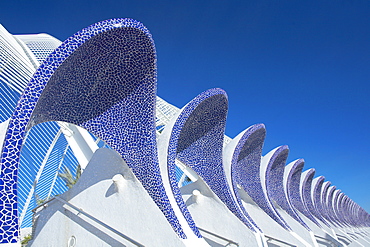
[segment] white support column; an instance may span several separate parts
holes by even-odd
[[[91,158],[93,154],[98,148],[97,144],[94,141],[90,134],[84,129],[75,125],[63,122],[57,122],[61,129],[64,135],[76,158],[80,165],[82,170],[86,167]]]

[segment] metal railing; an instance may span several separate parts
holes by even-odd
[[[57,196],[47,201],[33,209],[32,212],[34,213],[34,217],[32,218],[36,219],[35,214],[39,212],[38,209],[42,207],[43,208],[47,207],[47,204],[54,200],[56,200],[60,202],[78,212],[77,216],[79,216],[79,214],[81,214],[92,220],[102,226],[106,229],[112,232],[130,242],[135,245],[140,247],[144,247],[144,245],[143,245],[129,237],[120,232],[103,222],[86,212],[82,209],[77,207],[61,198]],[[33,226],[32,233],[32,237],[34,233],[34,228]],[[32,225],[35,225],[35,221],[34,224]]]
[[[60,202],[78,212],[77,216],[78,215],[81,214],[87,217],[102,226],[106,229],[112,232],[130,242],[135,245],[140,247],[144,247],[144,245],[143,245],[129,237],[118,231],[86,212],[82,209],[70,203],[63,199],[58,196],[54,197],[49,200],[42,203],[32,210],[33,214],[33,219],[32,236],[34,236],[34,233],[37,219],[36,214],[48,206],[48,204],[54,200],[56,200]],[[216,238],[224,241],[228,243],[224,246],[238,246],[240,245],[236,242],[204,229],[198,227],[199,230]]]
[[[198,228],[199,230],[213,236],[226,242],[228,243],[224,246],[236,245],[234,246],[239,246],[239,244],[231,240],[226,238],[219,235],[206,230],[199,227]]]
[[[296,246],[289,243],[275,238],[270,236],[265,235],[266,241],[268,243],[275,244],[282,247],[294,247]]]

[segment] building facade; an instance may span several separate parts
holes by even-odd
[[[262,149],[265,136],[264,124],[251,126],[232,139],[224,135],[228,104],[226,92],[221,89],[210,89],[200,94],[180,110],[155,95],[156,77],[155,48],[150,32],[141,23],[131,19],[113,19],[91,25],[62,42],[46,34],[30,35],[11,35],[0,25],[1,68],[0,72],[1,108],[1,135],[2,139],[0,216],[1,224],[0,243],[19,243],[19,229],[32,226],[32,219],[37,214],[40,220],[34,222],[34,244],[46,243],[50,236],[40,231],[40,225],[73,221],[72,216],[46,216],[48,211],[30,211],[40,203],[45,208],[44,199],[58,212],[65,206],[76,209],[73,203],[84,204],[83,193],[89,191],[91,197],[113,181],[111,191],[101,200],[121,191],[120,186],[128,181],[136,182],[130,187],[143,195],[147,203],[138,207],[148,207],[163,227],[172,232],[173,241],[187,246],[220,245],[219,241],[227,239],[231,244],[258,246],[365,246],[370,243],[369,233],[370,215],[323,177],[314,178],[314,169],[302,172],[304,161],[298,160],[286,165],[289,150],[287,146],[278,147],[263,156]],[[107,180],[104,176],[104,168],[97,176],[86,166],[95,167],[104,162],[104,154],[106,159],[117,155],[117,174]],[[78,164],[82,170],[81,181],[69,192],[58,174],[69,169],[76,176]],[[93,215],[86,214],[108,230],[122,236],[126,228],[110,227],[117,222],[113,219],[123,210],[113,210],[116,214],[104,219],[104,223]],[[131,232],[138,241],[128,241],[134,245],[154,245],[153,236]],[[80,237],[92,232],[81,223],[73,226]],[[124,198],[135,201],[135,196],[127,192],[116,203],[124,203]],[[94,234],[105,244],[119,240],[106,239],[104,234]],[[92,200],[83,207],[99,214]],[[95,190],[82,185],[96,178]],[[76,237],[70,232],[71,237],[64,240],[58,235],[57,239],[72,244]],[[131,205],[126,211],[140,216],[139,211]],[[138,225],[148,224],[155,228],[155,223],[145,220]],[[110,148],[115,154],[97,149]],[[108,209],[118,204],[102,204]],[[159,240],[166,237],[158,235]],[[222,226],[222,221],[229,223]]]

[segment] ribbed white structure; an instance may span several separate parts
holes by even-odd
[[[43,34],[36,34],[18,35],[14,35],[13,37],[18,40],[19,40],[21,45],[25,44],[30,51],[31,51],[33,56],[35,56],[35,57],[39,64],[41,64],[45,58],[61,44],[61,41],[47,34],[41,33]]]
[[[157,97],[156,104],[156,123],[157,129],[160,133],[162,131],[164,127],[176,113],[178,113],[180,109],[170,104],[164,100],[159,97]]]
[[[18,205],[20,216],[20,226],[25,227],[30,226],[32,217],[30,210],[36,206],[35,197],[43,199],[50,195],[62,193],[66,190],[64,185],[60,179],[53,179],[57,176],[58,168],[67,167],[72,170],[78,164],[63,135],[60,135],[58,125],[53,122],[38,125],[28,133],[26,141],[22,151],[22,155],[20,163],[18,182],[18,190],[19,200]],[[42,60],[60,44],[60,41],[46,34],[34,35],[20,35],[14,36],[9,33],[4,27],[0,25],[0,103],[0,122],[3,122],[10,117],[21,93],[27,84]]]
[[[0,121],[2,122],[10,116],[13,110],[18,99],[18,95],[23,91],[23,89],[27,84],[29,79],[34,72],[36,67],[31,61],[20,44],[18,42],[12,35],[8,33],[6,29],[0,24],[0,69],[1,93],[2,97],[1,104],[1,112]]]
[[[20,163],[18,189],[19,200],[18,205],[20,216],[20,224],[22,228],[31,226],[32,222],[32,214],[31,210],[37,205],[37,200],[42,200],[50,197],[56,194],[60,194],[66,191],[66,187],[63,181],[58,176],[58,172],[62,172],[67,168],[74,173],[78,163],[83,163],[87,164],[86,160],[80,159],[82,153],[78,149],[78,143],[74,146],[75,140],[71,141],[70,134],[74,133],[66,124],[61,123],[49,122],[34,126],[28,134],[26,141],[22,150],[22,154]],[[50,53],[61,44],[61,41],[47,34],[11,35],[4,27],[0,25],[0,99],[1,105],[0,122],[3,122],[10,117],[21,93],[37,68]],[[180,109],[170,104],[157,96],[156,123],[158,134],[162,131],[164,127]],[[177,169],[177,174],[178,180],[185,177],[184,173],[181,169]],[[99,147],[106,146],[103,142],[95,138],[95,142]],[[90,139],[84,133],[82,139]],[[226,137],[225,141],[226,143],[230,140]],[[182,183],[187,184],[189,180]],[[92,151],[96,151],[93,147]]]

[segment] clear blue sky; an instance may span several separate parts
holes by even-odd
[[[323,175],[370,213],[370,84],[370,0],[272,1],[114,1],[2,1],[0,9],[0,22],[12,34],[37,33],[49,33],[62,41],[86,26],[102,20],[118,17],[130,17],[143,22],[151,32],[156,44],[158,59],[158,95],[174,105],[181,107],[202,91],[215,87],[223,88],[229,95],[229,107],[226,134],[233,137],[252,124],[263,122],[268,130],[263,154],[280,145],[287,144],[291,148],[288,162],[303,157],[306,161],[305,169],[315,167],[317,176]]]

